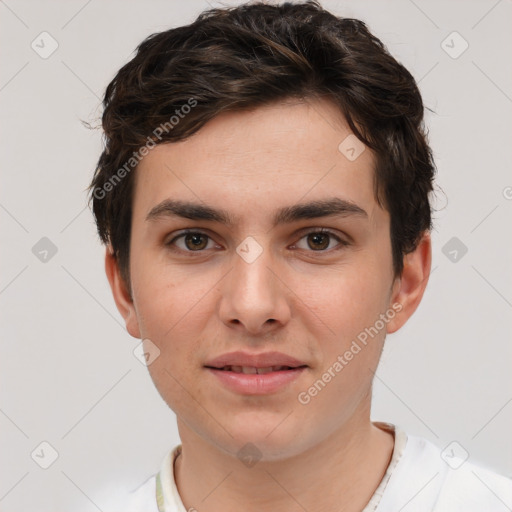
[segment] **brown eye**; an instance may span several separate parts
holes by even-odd
[[[199,233],[192,233],[184,235],[185,246],[192,251],[202,250],[207,246],[208,242],[208,238],[206,235]]]
[[[310,233],[307,237],[308,245],[311,249],[316,250],[322,250],[326,249],[329,245],[330,241],[330,235],[325,233],[317,232],[319,233]]]
[[[335,250],[342,249],[350,244],[333,232],[319,228],[304,234],[293,247],[311,252],[331,252]]]
[[[183,253],[204,252],[215,247],[215,244],[212,238],[203,232],[190,231],[186,232],[183,232],[164,244],[173,251],[180,251]]]

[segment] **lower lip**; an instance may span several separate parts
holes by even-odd
[[[297,369],[276,371],[265,374],[247,374],[210,368],[206,368],[217,377],[225,386],[234,391],[241,394],[254,395],[270,394],[278,391],[298,378],[307,367],[295,368]]]

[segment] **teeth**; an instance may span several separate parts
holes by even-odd
[[[277,367],[267,367],[265,368],[258,368],[257,371],[258,374],[264,374],[269,373],[276,370],[273,369]]]
[[[253,374],[266,374],[272,372],[288,369],[291,367],[283,366],[274,366],[262,368],[249,367],[235,366],[225,366],[222,370],[231,371],[236,373]]]

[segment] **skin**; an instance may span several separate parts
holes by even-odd
[[[160,355],[148,368],[159,393],[176,415],[183,450],[175,465],[176,482],[185,507],[202,511],[359,511],[365,506],[387,470],[394,444],[393,436],[370,421],[371,386],[387,333],[398,331],[419,305],[430,274],[431,242],[426,232],[416,250],[404,257],[404,270],[400,278],[393,275],[389,213],[377,204],[373,190],[375,157],[369,147],[352,163],[337,148],[351,131],[334,105],[322,99],[304,101],[286,101],[248,111],[221,114],[184,142],[157,145],[140,163],[136,173],[130,255],[131,296],[123,282],[115,259],[107,248],[106,270],[117,306],[132,337],[151,340],[160,350]],[[309,366],[296,380],[276,393],[256,396],[240,395],[224,387],[203,365],[211,358],[236,350],[259,352],[275,350],[294,356]],[[394,305],[401,304],[401,310],[306,406],[298,402],[298,393],[306,391],[350,346],[357,336]],[[304,219],[273,227],[273,215],[279,208],[335,196],[360,206],[367,214]],[[195,202],[228,211],[235,219],[233,225],[168,216],[146,221],[147,214],[159,203],[169,198]],[[237,246],[251,235],[263,249],[259,257],[249,264],[236,253]],[[262,457],[255,466],[246,467],[236,454],[249,441],[259,449]],[[183,237],[166,246],[187,227],[206,234],[199,252]],[[326,228],[348,244],[340,244],[334,237],[314,238],[315,229]]]

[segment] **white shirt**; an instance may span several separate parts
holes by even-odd
[[[361,512],[510,512],[512,508],[512,480],[456,456],[451,449],[442,451],[427,440],[406,434],[398,427],[385,423],[374,423],[379,427],[394,433],[395,443],[391,461],[383,478],[369,502]],[[164,458],[159,472],[152,476],[130,494],[122,504],[118,501],[109,508],[101,507],[106,512],[188,512],[183,503],[177,489],[174,476],[174,461],[181,450],[181,443],[168,452]]]

